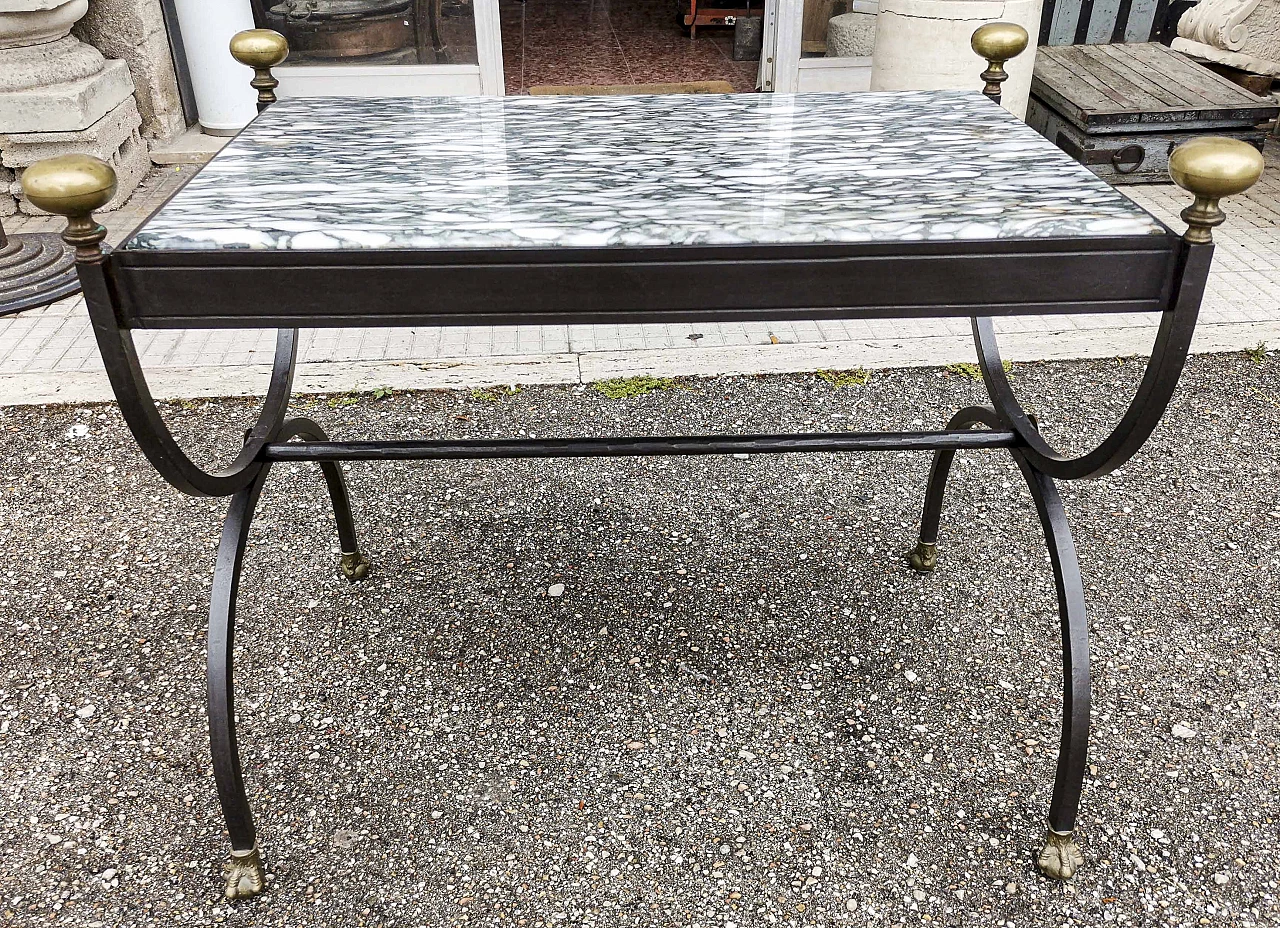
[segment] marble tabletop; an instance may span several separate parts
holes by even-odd
[[[308,98],[278,101],[229,144],[124,245],[125,250],[299,249],[491,249],[939,241],[1158,235],[1166,230],[1151,216],[980,93],[958,92],[608,96],[594,97]]]

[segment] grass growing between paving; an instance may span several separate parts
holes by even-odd
[[[872,375],[867,371],[859,368],[848,370],[835,371],[829,370],[816,370],[816,376],[824,382],[834,388],[865,386],[869,381]]]
[[[610,399],[615,400],[636,397],[655,392],[670,390],[677,386],[677,382],[674,378],[658,377],[647,375],[639,375],[634,377],[601,380],[591,384],[593,390]]]
[[[488,388],[475,388],[470,391],[470,398],[478,402],[495,403],[516,396],[521,392],[521,387],[514,385]]]
[[[946,365],[945,371],[976,381],[982,381],[982,376],[981,368],[977,363],[963,362]],[[1013,362],[1004,359],[1002,366],[1005,374],[1011,374],[1014,368]]]

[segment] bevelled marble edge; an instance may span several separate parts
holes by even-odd
[[[711,215],[700,227],[686,223],[683,240],[671,232],[681,225],[663,217],[636,221],[609,240],[593,233],[578,216],[538,214],[532,221],[545,237],[518,239],[520,229],[491,222],[489,216],[463,212],[433,228],[422,222],[378,230],[379,201],[373,201],[374,217],[351,225],[325,220],[312,229],[286,230],[286,219],[273,219],[270,213],[244,213],[238,222],[218,222],[215,216],[194,232],[182,229],[185,219],[197,224],[204,218],[186,201],[202,191],[199,174],[120,247],[129,251],[203,252],[212,251],[435,251],[634,248],[730,245],[757,246],[1104,238],[1128,238],[1172,233],[1168,227],[1006,111],[974,92],[963,91],[855,93],[827,93],[792,95],[701,95],[677,101],[671,97],[317,97],[282,100],[256,119],[200,172],[219,172],[235,159],[255,156],[254,146],[290,130],[283,120],[322,116],[335,107],[358,118],[362,109],[385,116],[390,107],[443,111],[460,117],[500,106],[504,113],[525,108],[553,108],[599,119],[601,109],[657,110],[674,105],[710,107],[716,98],[734,104],[739,113],[795,107],[796,119],[815,119],[824,103],[863,104],[857,108],[868,113],[887,100],[901,100],[921,120],[957,108],[999,125],[997,143],[1031,148],[1033,158],[1028,173],[1051,168],[1057,185],[1044,178],[1031,190],[1042,199],[1051,190],[1074,185],[1078,203],[1067,202],[1034,215],[988,221],[969,213],[900,220],[840,218],[845,228],[824,215],[804,216],[793,202],[774,206],[794,213],[777,227],[744,221],[743,213]],[[1004,188],[1018,187],[1017,173],[984,179]],[[1067,207],[1083,204],[1094,214],[1067,215]],[[598,207],[607,205],[608,186],[597,186]],[[1023,208],[1006,194],[1003,209]],[[474,158],[481,162],[487,154],[478,146]],[[759,212],[759,204],[753,201],[746,212]]]

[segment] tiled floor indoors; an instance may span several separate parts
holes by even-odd
[[[529,93],[529,88],[541,85],[615,85],[713,81],[727,81],[739,92],[754,92],[758,61],[732,61],[733,30],[728,28],[701,27],[696,38],[690,38],[682,25],[676,0],[499,0],[507,94]]]
[[[299,390],[409,388],[480,384],[583,381],[644,372],[691,375],[941,364],[973,360],[966,319],[685,325],[621,325],[302,330]],[[1265,176],[1249,193],[1227,202],[1228,221],[1214,233],[1218,246],[1197,334],[1196,350],[1239,350],[1264,342],[1280,348],[1280,146],[1269,145]],[[0,318],[0,404],[111,398],[81,298],[71,297],[45,308]],[[134,337],[158,397],[241,395],[262,391],[275,337],[269,331],[138,331]],[[1148,352],[1156,323],[1151,316],[1016,317],[1001,321],[1007,356],[1022,360],[1139,354]],[[190,167],[158,169],[124,210],[103,216],[112,243],[120,240],[195,170]],[[1173,227],[1182,228],[1178,213],[1190,200],[1171,184],[1120,188]],[[9,217],[4,224],[12,232],[60,229],[60,219]]]

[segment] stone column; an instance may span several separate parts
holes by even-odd
[[[1002,86],[1002,103],[1013,115],[1024,118],[1029,97],[1042,0],[881,0],[878,14],[870,90],[901,90],[982,89],[984,83],[979,76],[987,64],[973,53],[969,41],[975,29],[988,22],[1011,22],[1023,26],[1031,38],[1030,46],[1020,55],[1005,65],[1010,77]]]
[[[9,184],[6,196],[17,199],[20,210],[34,214],[41,212],[21,197],[21,172],[39,159],[70,153],[90,153],[112,164],[119,178],[119,191],[107,209],[116,208],[126,200],[149,169],[148,151],[138,132],[141,121],[128,68],[123,61],[105,59],[101,53],[70,35],[71,27],[88,11],[88,0],[0,0],[0,164],[17,174],[17,181]]]

